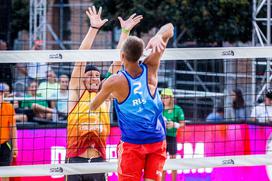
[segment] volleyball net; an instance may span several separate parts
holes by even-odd
[[[164,88],[171,88],[174,94],[175,104],[181,107],[184,113],[185,126],[180,127],[177,131],[177,152],[176,159],[168,159],[165,165],[165,170],[177,170],[181,177],[195,178],[201,174],[215,178],[222,177],[222,173],[230,173],[229,178],[239,178],[244,171],[249,172],[242,178],[257,179],[262,178],[266,179],[271,178],[272,123],[272,91],[270,100],[269,93],[272,75],[271,70],[272,47],[230,47],[228,48],[186,48],[166,49],[162,59],[158,75],[158,90],[160,91]],[[108,173],[109,179],[116,180],[117,156],[117,146],[121,137],[116,116],[113,106],[110,110],[111,125],[106,147],[106,162],[100,163],[65,164],[66,157],[68,100],[69,93],[68,84],[75,62],[85,61],[98,67],[104,78],[112,61],[119,60],[119,50],[46,50],[44,51],[1,51],[0,56],[0,65],[1,82],[5,84],[4,100],[13,104],[16,113],[17,129],[18,154],[13,166],[0,167],[0,177],[50,176],[50,179],[61,179],[62,175],[96,173]],[[141,59],[142,62],[150,52],[146,51]],[[38,108],[32,105],[39,104]],[[4,121],[3,115],[0,120]]]

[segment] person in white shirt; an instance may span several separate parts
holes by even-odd
[[[46,80],[47,76],[47,72],[51,70],[52,70],[49,64],[48,63],[40,62],[35,62],[31,63],[28,63],[27,66],[27,74],[29,78],[33,80],[37,80],[41,81]],[[34,45],[32,48],[32,50],[42,50],[42,44],[43,44],[42,40],[35,40]]]
[[[66,75],[61,75],[59,79],[60,87],[60,88],[57,92],[52,95],[52,97],[57,99],[56,101],[52,101],[51,107],[54,108],[56,108],[57,112],[59,113],[62,118],[66,119],[68,112],[68,97],[69,91],[68,93],[69,77]]]
[[[52,98],[54,93],[55,95],[59,89],[59,83],[57,82],[57,78],[55,72],[52,70],[47,72],[47,81],[45,81],[41,83],[40,84],[38,88],[37,93],[41,95],[42,97],[47,98]]]
[[[251,116],[251,120],[257,122],[257,121],[261,123],[265,123],[272,122],[272,89],[270,89],[266,91],[265,96],[264,102],[256,106],[252,109]]]

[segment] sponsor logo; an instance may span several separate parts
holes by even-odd
[[[183,158],[201,158],[205,157],[205,146],[203,142],[199,142],[197,143],[178,143],[177,146],[177,150],[182,153],[183,152]],[[213,170],[213,168],[200,168],[198,169],[190,169],[178,170],[177,173],[182,174],[180,173],[186,174],[193,173],[211,173]],[[182,154],[180,156],[178,153],[177,158],[177,159],[181,158]]]
[[[49,59],[62,59],[63,58],[62,54],[58,53],[54,54],[50,54],[49,56]]]
[[[222,52],[222,56],[234,56],[235,54],[233,50],[227,50],[229,51],[224,51]]]
[[[235,164],[234,160],[230,159],[228,160],[224,160],[222,161],[222,165],[234,165]]]
[[[103,131],[103,125],[95,123],[81,123],[80,126],[79,125],[81,131],[98,131],[100,133],[104,132]]]
[[[54,167],[50,168],[50,173],[63,173],[63,168],[61,167]]]

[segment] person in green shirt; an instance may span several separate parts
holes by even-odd
[[[184,113],[182,109],[182,108],[177,105],[174,104],[174,95],[172,89],[168,88],[166,88],[161,91],[161,98],[164,105],[163,115],[166,123],[166,132],[167,150],[168,154],[169,152],[170,159],[172,159],[176,158],[177,148],[177,142],[176,137],[178,128],[179,128],[185,125],[184,118]],[[175,181],[177,172],[176,173],[176,170],[172,172],[172,181]],[[163,181],[165,178],[165,171],[163,174]]]
[[[35,117],[42,118],[47,120],[51,120],[52,118],[52,114],[55,113],[55,110],[51,108],[49,108],[48,103],[46,100],[38,100],[32,99],[34,100],[25,100],[21,102],[20,107],[20,108],[29,109],[33,110],[34,114]],[[38,94],[37,93],[38,82],[34,80],[34,81],[31,82],[29,87],[28,90],[28,94],[25,95],[26,98],[36,98],[43,97]]]

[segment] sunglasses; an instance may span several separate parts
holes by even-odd
[[[170,96],[161,96],[162,99],[170,99],[172,97]]]

